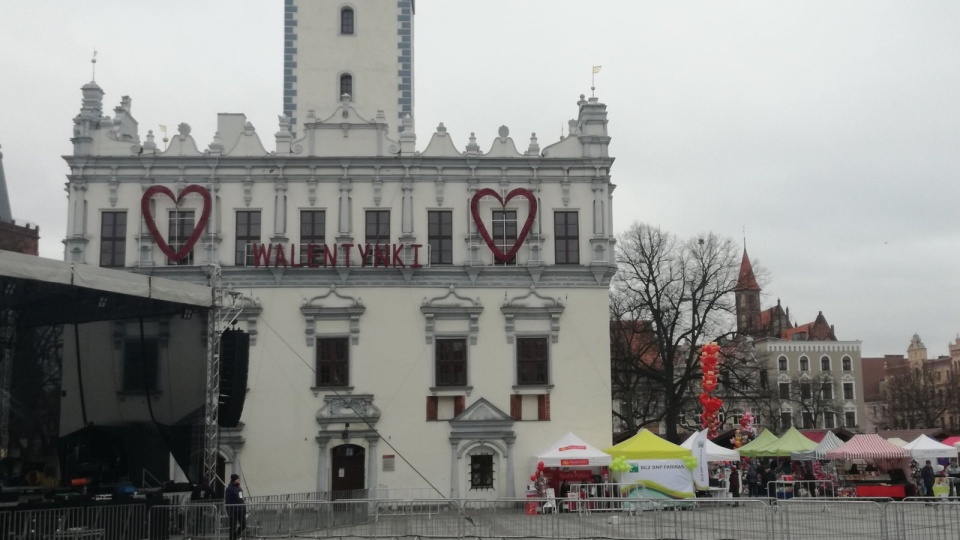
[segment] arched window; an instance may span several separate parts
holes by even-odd
[[[352,75],[348,74],[341,74],[339,82],[339,94],[341,97],[345,94],[349,95],[352,98],[354,94],[353,81]]]
[[[353,35],[355,32],[355,14],[353,9],[349,7],[346,7],[341,10],[340,17],[340,31],[341,35]]]

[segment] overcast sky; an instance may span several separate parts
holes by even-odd
[[[568,119],[575,118],[578,95],[590,92],[591,65],[603,65],[596,79],[597,95],[609,108],[617,232],[639,219],[685,237],[709,230],[741,241],[745,230],[749,254],[769,271],[764,308],[781,299],[798,323],[810,322],[822,310],[841,340],[862,340],[864,356],[904,353],[913,333],[919,333],[933,355],[947,354],[947,343],[960,334],[960,218],[955,208],[960,192],[960,1],[928,1],[650,2],[635,0],[417,0],[415,51],[416,120],[421,150],[440,121],[462,148],[473,130],[485,149],[504,123],[521,148],[535,131],[542,147],[557,140]],[[91,53],[99,50],[96,79],[105,92],[109,112],[128,94],[142,131],[189,122],[201,148],[211,141],[218,112],[245,112],[270,150],[282,105],[283,0],[177,0],[161,3],[109,0],[4,2],[0,10],[0,142],[14,217],[41,225],[41,255],[61,259],[66,217],[64,154],[70,153],[71,121],[81,106],[80,86],[91,80]]]

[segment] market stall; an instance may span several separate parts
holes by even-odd
[[[842,445],[826,453],[826,457],[831,460],[856,461],[849,467],[841,467],[841,480],[848,485],[840,494],[853,495],[860,497],[888,497],[902,500],[906,495],[906,476],[903,470],[907,468],[909,455],[905,450],[890,443],[876,434],[858,434]],[[864,470],[859,470],[862,462]]]
[[[925,461],[930,460],[934,463],[934,469],[938,472],[942,470],[946,459],[957,459],[958,455],[957,448],[940,442],[926,435],[922,434],[902,447],[921,467]],[[948,496],[950,492],[950,482],[957,482],[957,478],[937,476],[933,489],[933,496]],[[936,463],[939,458],[945,460],[940,464]]]
[[[802,469],[809,472],[814,481],[813,489],[806,488],[819,495],[835,496],[838,479],[836,469],[826,456],[828,452],[843,445],[843,441],[832,432],[826,431],[821,440],[813,450],[790,453],[793,462],[801,464]]]
[[[888,442],[894,445],[902,448],[908,444],[908,441],[906,441],[898,437],[892,437],[887,439]]]
[[[684,499],[694,497],[694,485],[691,471],[694,459],[690,450],[664,440],[644,428],[633,437],[614,446],[603,450],[615,459],[624,458],[630,469],[619,473],[620,493],[623,497],[647,499]]]
[[[544,463],[542,470],[547,479],[548,486],[560,497],[566,497],[569,490],[569,485],[576,483],[586,484],[595,483],[595,479],[603,477],[612,459],[610,455],[587,443],[572,433],[568,432],[555,442],[534,455],[532,460],[533,469],[537,469],[540,463]]]

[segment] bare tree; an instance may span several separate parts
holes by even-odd
[[[840,424],[838,418],[843,410],[842,401],[838,399],[836,387],[832,376],[826,372],[822,372],[818,375],[813,377],[801,375],[792,379],[787,383],[779,383],[789,385],[786,394],[781,389],[780,394],[781,401],[788,401],[797,406],[793,410],[799,412],[799,415],[792,415],[791,422],[796,427],[808,429],[817,427],[820,420],[829,417],[833,418],[833,426],[828,425],[825,427],[835,427]],[[790,426],[781,426],[782,431]]]
[[[886,377],[881,388],[882,401],[873,407],[874,420],[881,429],[918,429],[942,427],[941,420],[946,413],[957,413],[960,406],[960,387],[952,380],[941,382],[934,381],[934,370],[915,369],[917,370],[903,369],[895,375]]]
[[[732,241],[711,233],[686,240],[682,240],[656,227],[636,223],[618,237],[617,259],[619,271],[613,282],[611,303],[614,394],[627,403],[618,416],[625,424],[637,426],[657,422],[665,424],[667,439],[678,440],[678,423],[685,409],[696,396],[695,382],[701,375],[698,359],[700,345],[709,341],[719,341],[732,337],[735,329],[733,289],[739,272],[739,251]],[[643,389],[644,395],[637,395],[633,388]]]

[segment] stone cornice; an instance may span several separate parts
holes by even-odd
[[[460,266],[415,269],[408,280],[399,269],[374,269],[352,268],[345,283],[336,269],[310,268],[273,269],[224,266],[222,270],[223,283],[238,289],[259,288],[328,288],[332,286],[343,287],[382,287],[448,289],[453,286],[459,291],[474,288],[512,289],[516,288],[529,289],[534,283],[526,267],[484,267],[474,284],[468,272],[468,267]],[[614,272],[615,266],[599,284],[588,266],[545,266],[536,284],[538,290],[561,288],[606,289]],[[202,267],[164,266],[132,268],[135,272],[206,285],[206,275]]]

